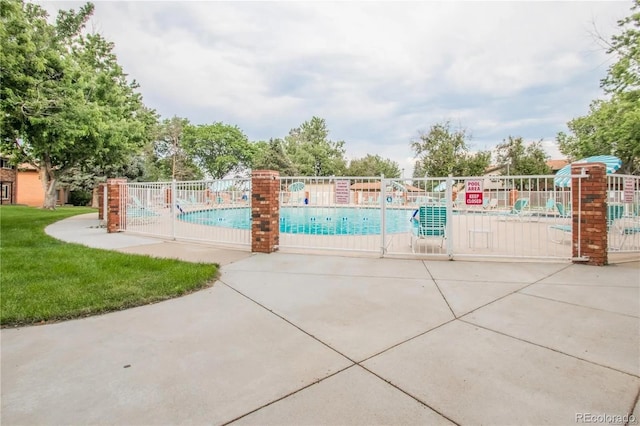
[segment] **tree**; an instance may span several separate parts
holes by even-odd
[[[252,161],[252,169],[262,169],[279,171],[281,176],[296,176],[298,173],[297,169],[284,148],[284,141],[281,139],[271,139],[268,141],[259,141],[254,144],[254,157]]]
[[[628,174],[640,174],[640,90],[626,93],[616,94],[609,100],[597,100],[591,103],[589,114],[571,120],[567,125],[572,133],[568,134],[560,132],[557,137],[560,151],[574,160],[596,155],[614,155],[622,160],[622,172]]]
[[[155,114],[144,106],[135,81],[129,83],[113,52],[113,45],[98,34],[84,34],[83,29],[94,9],[93,4],[87,3],[76,12],[72,10],[59,12],[55,25],[47,23],[47,13],[38,5],[15,0],[3,1],[0,7],[0,70],[2,77],[0,92],[0,150],[11,156],[15,163],[27,162],[38,168],[45,193],[44,208],[56,208],[56,180],[71,168],[91,160],[98,166],[124,162],[128,155],[142,146],[155,119]]]
[[[184,131],[183,140],[185,151],[194,158],[195,162],[214,179],[221,179],[231,173],[237,173],[251,166],[254,148],[243,133],[238,127],[217,122],[209,125],[187,126]]]
[[[165,119],[157,126],[155,139],[153,143],[151,152],[148,153],[153,160],[154,166],[157,176],[156,180],[164,179],[189,180],[195,180],[202,179],[203,175],[202,171],[197,167],[192,158],[185,150],[184,136],[185,130],[190,124],[188,119],[175,116],[170,119]]]
[[[329,132],[326,126],[325,120],[314,116],[311,120],[303,123],[300,127],[291,130],[285,140],[286,151],[293,162],[301,176],[319,176],[344,175],[346,168],[346,164],[344,142],[340,141],[335,142],[328,139]]]
[[[382,173],[385,177],[392,178],[399,178],[401,174],[398,163],[389,159],[384,159],[378,155],[367,154],[365,157],[358,159],[354,159],[350,162],[346,172],[346,176],[380,176]]]
[[[591,103],[589,113],[584,116],[575,118],[567,123],[570,133],[558,132],[557,139],[561,152],[573,160],[596,155],[615,155],[623,161],[622,172],[630,174],[640,174],[640,0],[635,0],[631,15],[619,21],[620,34],[614,35],[609,43],[604,40],[608,47],[607,53],[614,56],[616,60],[609,68],[605,77],[601,81],[601,86],[609,98],[596,100]]]
[[[523,141],[522,137],[514,137],[510,136],[496,147],[498,163],[499,165],[507,168],[509,175],[543,175],[551,173],[551,169],[546,163],[548,157],[541,145],[541,141],[532,143],[526,146]]]
[[[426,176],[437,177],[443,177],[451,174],[455,176],[465,176],[473,174],[482,174],[489,164],[490,155],[483,151],[475,153],[470,152],[466,141],[467,135],[465,129],[451,130],[450,122],[434,124],[428,132],[420,132],[417,140],[412,140],[411,145],[416,161],[413,177],[422,177]]]
[[[606,93],[618,93],[630,91],[640,90],[640,0],[634,0],[634,4],[631,8],[632,13],[628,16],[618,21],[618,25],[621,30],[620,34],[612,36],[611,42],[608,42],[600,37],[600,40],[605,42],[607,46],[607,53],[617,55],[617,61],[610,66],[606,77],[601,81],[601,85],[605,90]]]

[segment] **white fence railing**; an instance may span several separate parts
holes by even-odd
[[[385,188],[380,178],[372,177],[281,177],[280,182],[280,248],[300,250],[333,250],[367,252],[380,252],[383,245],[381,228],[385,221],[380,211],[385,201]]]
[[[227,245],[247,246],[251,244],[250,233],[250,179],[226,179],[225,180],[143,183],[127,183],[122,185],[120,205],[126,208],[126,214],[121,216],[120,228],[126,231],[165,238],[190,240]]]
[[[507,258],[572,259],[573,217],[581,212],[581,205],[572,213],[572,188],[556,186],[553,176],[485,176],[437,178],[387,179],[380,177],[280,177],[280,228],[279,249],[294,251],[341,251],[412,257],[482,257]],[[209,181],[138,183],[125,183],[121,191],[121,204],[127,208],[120,225],[122,230],[165,238],[192,240],[216,244],[247,247],[251,245],[251,186],[249,178]],[[609,251],[615,252],[640,252],[640,176],[608,176],[609,193],[608,210]],[[579,257],[581,252],[580,231],[576,238]]]
[[[640,176],[626,175],[609,175],[607,184],[608,188],[607,227],[608,225],[608,248],[610,253],[615,252],[636,252],[640,251]]]

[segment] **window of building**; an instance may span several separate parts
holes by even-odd
[[[10,164],[9,160],[4,158],[0,158],[0,168],[7,169],[13,169],[14,167],[14,166]]]
[[[6,200],[10,199],[10,186],[8,185],[2,184],[0,194],[1,192],[1,198],[2,200]]]

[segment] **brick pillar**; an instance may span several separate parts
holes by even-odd
[[[279,193],[280,185],[279,174],[277,171],[265,170],[254,170],[251,177],[252,181],[251,209],[252,221],[251,237],[252,241],[252,252],[272,253],[278,249],[279,241]]]
[[[104,220],[105,217],[104,212],[104,195],[106,183],[100,183],[98,186],[97,194],[98,200],[98,215],[99,220]]]
[[[126,178],[119,178],[115,179],[107,179],[106,187],[107,193],[107,232],[110,233],[120,232],[120,222],[121,216],[126,215],[126,203],[121,206],[120,199],[120,191],[121,187],[120,184],[128,182]]]
[[[602,163],[588,163],[572,165],[571,175],[581,174],[583,167],[589,176],[585,178],[573,178],[571,183],[572,193],[572,212],[573,257],[588,257],[588,261],[574,261],[574,263],[585,263],[591,265],[601,266],[608,264],[607,247],[607,185],[606,166]],[[580,252],[578,252],[578,235],[581,235]],[[580,223],[580,231],[578,227]]]

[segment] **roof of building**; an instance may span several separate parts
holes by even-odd
[[[549,160],[545,163],[553,170],[551,171],[555,172],[561,169],[565,166],[569,164],[569,161],[566,159],[556,159],[554,160]]]

